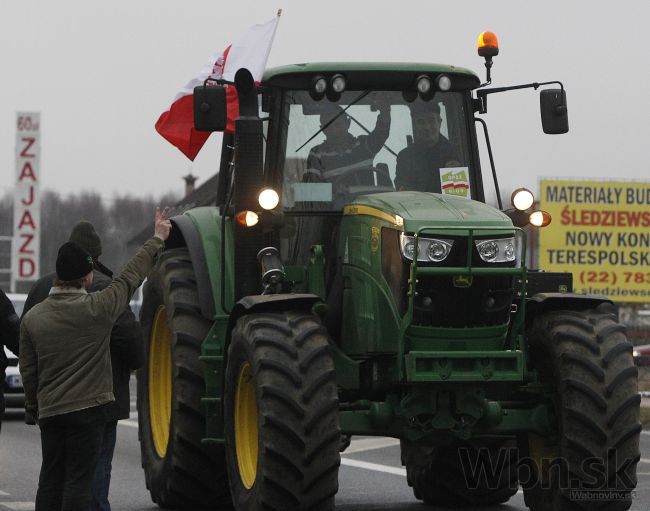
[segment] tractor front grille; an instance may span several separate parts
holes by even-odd
[[[460,282],[451,275],[443,276],[418,276],[413,314],[413,324],[423,326],[460,328],[464,327],[477,327],[498,325],[508,322],[512,304],[514,278],[509,276],[473,276],[470,286],[465,280]]]
[[[509,319],[514,292],[515,276],[501,275],[475,275],[470,278],[454,275],[450,269],[450,274],[428,275],[418,274],[416,284],[412,324],[421,326],[457,328],[491,326],[507,323]],[[411,270],[411,262],[402,257],[399,247],[399,232],[385,227],[382,231],[382,273],[387,283],[400,315],[404,316],[408,309],[409,278]],[[465,267],[467,263],[467,238],[454,236],[454,246],[448,258],[442,263],[418,263],[418,267]],[[481,260],[477,250],[473,247],[471,258],[471,267],[490,268],[501,268],[512,267],[513,263],[487,263]]]

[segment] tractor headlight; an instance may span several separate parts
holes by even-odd
[[[336,74],[330,79],[330,84],[332,91],[338,94],[342,93],[346,87],[346,81],[345,77],[341,74]]]
[[[447,258],[453,245],[453,240],[440,239],[419,237],[417,244],[417,260],[421,262],[442,262]],[[415,253],[415,237],[400,233],[400,247],[402,255],[409,260],[413,260]]]
[[[279,196],[277,192],[271,188],[265,188],[259,193],[258,197],[258,201],[261,207],[266,210],[271,210],[275,208],[279,203]]]
[[[323,76],[317,76],[312,80],[312,85],[314,93],[321,96],[325,94],[327,87],[327,79]]]
[[[514,190],[511,196],[511,200],[512,204],[517,210],[524,211],[528,209],[533,206],[534,202],[534,196],[531,191],[525,188],[519,188]]]
[[[431,80],[428,76],[424,75],[420,75],[417,79],[416,85],[417,89],[420,94],[425,95],[429,93],[431,89],[432,85]]]
[[[514,262],[517,258],[517,245],[514,237],[512,238],[508,238],[484,240],[476,240],[475,243],[479,255],[483,261],[493,263]]]
[[[446,75],[440,75],[437,79],[437,83],[439,90],[444,91],[448,91],[451,87],[451,79]]]

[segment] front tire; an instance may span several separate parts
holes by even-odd
[[[606,303],[595,309],[580,311],[553,311],[545,313],[536,318],[529,336],[531,359],[543,382],[554,388],[554,402],[560,441],[550,449],[542,447],[544,440],[530,435],[526,438],[533,463],[533,484],[524,485],[524,496],[532,511],[604,510],[621,511],[631,507],[631,492],[637,486],[636,467],[640,457],[639,444],[641,428],[639,417],[640,397],[637,390],[637,371],[632,358],[632,345],[627,340],[624,327],[619,322]]]
[[[227,461],[233,503],[238,511],[274,510],[279,511],[301,510],[330,511],[334,509],[334,497],[338,489],[340,433],[338,410],[338,398],[334,368],[329,346],[330,339],[325,329],[313,315],[301,312],[256,313],[241,317],[233,330],[228,355],[225,390],[225,426]]]
[[[200,312],[195,276],[187,248],[178,248],[164,252],[145,285],[141,318],[146,349],[145,365],[138,372],[138,416],[142,463],[145,473],[145,480],[153,501],[162,507],[194,509],[205,506],[231,508],[226,472],[224,447],[200,444],[205,430],[205,419],[201,398],[205,392],[203,369],[199,360],[202,342],[210,327],[210,322],[204,319]]]

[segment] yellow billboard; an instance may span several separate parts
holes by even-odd
[[[553,221],[549,226],[541,229],[539,236],[539,258],[540,268],[547,271],[573,272],[574,292],[604,295],[617,302],[650,302],[650,182],[583,181],[577,180],[545,179],[540,181],[540,207],[552,215]]]

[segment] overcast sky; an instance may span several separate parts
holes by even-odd
[[[186,81],[195,75],[214,51],[223,48],[248,26],[271,19],[279,6],[284,9],[268,64],[272,66],[309,61],[417,61],[450,64],[471,68],[484,79],[483,60],[476,55],[476,36],[485,29],[497,33],[501,48],[493,68],[493,85],[500,86],[536,81],[561,80],[567,91],[570,133],[558,137],[542,134],[537,91],[527,90],[491,96],[487,119],[502,190],[524,185],[537,189],[538,178],[548,176],[648,179],[650,102],[645,91],[649,83],[648,40],[649,2],[633,2],[547,0],[543,2],[509,1],[320,1],[221,1],[113,0],[106,2],[83,0],[4,1],[0,18],[0,59],[3,67],[0,109],[0,192],[10,190],[14,180],[15,111],[40,111],[42,116],[42,187],[66,193],[97,189],[107,199],[122,193],[157,195],[182,189],[182,177],[190,167],[202,182],[217,171],[219,136],[214,133],[193,164],[155,132],[154,123]],[[488,159],[483,159],[484,171],[488,170]]]

